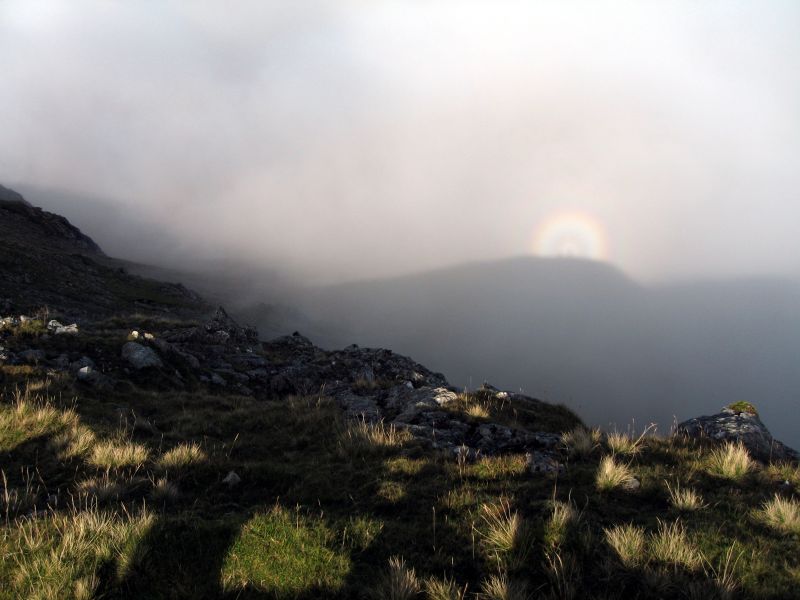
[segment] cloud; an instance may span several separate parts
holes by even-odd
[[[611,259],[636,276],[648,279],[797,271],[800,252],[800,117],[800,9],[792,2],[627,3],[575,2],[248,2],[231,6],[208,2],[119,3],[6,0],[0,7],[0,63],[4,92],[0,97],[0,176],[6,183],[25,182],[104,198],[123,219],[126,214],[155,223],[192,255],[237,257],[301,271],[316,280],[388,275],[474,259],[495,258],[529,252],[536,227],[557,212],[587,211],[605,225]],[[115,237],[108,251],[147,260],[166,259],[142,246],[134,231],[129,239]]]

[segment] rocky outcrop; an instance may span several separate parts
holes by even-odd
[[[725,407],[718,413],[713,415],[694,418],[678,424],[676,434],[696,438],[708,439],[717,442],[741,442],[748,450],[753,457],[763,462],[776,461],[798,461],[798,453],[774,438],[755,412],[748,410],[739,410],[729,407]]]

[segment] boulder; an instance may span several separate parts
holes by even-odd
[[[123,345],[121,354],[122,358],[130,364],[133,368],[138,370],[151,367],[162,367],[163,363],[157,353],[152,349],[135,342],[128,342]]]
[[[774,438],[755,412],[751,410],[738,410],[732,407],[725,407],[717,414],[690,419],[681,423],[677,427],[676,434],[694,438],[703,438],[722,443],[727,442],[741,442],[748,450],[753,458],[764,462],[775,461],[798,461],[798,453]]]

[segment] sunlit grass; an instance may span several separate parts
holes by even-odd
[[[206,462],[208,458],[206,454],[197,443],[183,443],[169,450],[160,456],[157,461],[158,466],[166,470],[178,470]]]
[[[776,495],[770,500],[765,502],[759,512],[757,513],[760,520],[773,529],[784,534],[791,534],[800,535],[800,502],[792,498],[786,498]]]
[[[588,429],[582,426],[578,426],[569,431],[562,434],[561,438],[564,445],[572,456],[584,458],[592,454],[600,446],[601,434],[599,429]]]
[[[645,551],[645,547],[646,537],[643,529],[631,524],[617,525],[604,529],[605,539],[609,546],[613,549],[623,566],[630,569],[640,566],[646,558]]]
[[[481,587],[481,594],[480,598],[487,600],[528,600],[529,596],[529,590],[527,585],[523,582],[516,580],[512,580],[505,574],[493,575],[482,582]]]
[[[687,512],[697,511],[705,507],[702,496],[695,490],[690,488],[682,488],[677,483],[674,488],[666,481],[666,485],[671,505],[676,509],[680,511]]]
[[[697,547],[689,538],[682,522],[678,520],[671,523],[659,521],[658,531],[651,535],[649,547],[650,551],[650,556],[655,562],[680,566],[690,570],[697,570],[703,565],[703,556]]]
[[[712,450],[709,455],[707,461],[709,473],[719,477],[735,481],[740,481],[751,471],[755,468],[755,463],[744,446],[741,442],[726,442],[725,444]]]
[[[92,449],[88,459],[89,463],[97,467],[107,469],[131,467],[140,467],[146,462],[149,456],[149,451],[142,445],[128,441],[122,440],[105,440],[96,443]]]
[[[333,534],[321,521],[276,505],[271,511],[254,516],[241,530],[228,552],[223,565],[222,578],[224,589],[232,593],[243,590],[261,590],[279,597],[296,596],[300,591],[316,587],[333,591],[341,587],[350,568],[349,558],[336,547]]]
[[[122,577],[135,561],[136,542],[142,538],[153,522],[152,516],[143,510],[134,514],[121,514],[92,509],[62,514],[53,514],[45,518],[23,522],[10,534],[13,553],[8,559],[12,561],[13,576],[9,582],[16,597],[49,599],[93,597],[100,569],[114,564],[118,574]]]
[[[627,465],[617,462],[613,456],[608,455],[602,458],[596,473],[595,481],[597,489],[602,492],[606,492],[628,485],[633,479],[633,475],[630,469]]]

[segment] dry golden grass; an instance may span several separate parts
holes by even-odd
[[[470,403],[466,409],[466,414],[472,418],[481,419],[488,419],[491,413],[488,405],[477,401]]]
[[[599,429],[590,429],[580,426],[562,434],[561,438],[563,443],[569,451],[570,455],[581,458],[591,455],[600,445],[601,435]]]
[[[800,502],[793,498],[785,498],[775,494],[773,499],[765,502],[757,514],[760,520],[773,529],[784,534],[791,534],[800,535]]]
[[[88,459],[89,463],[97,467],[107,469],[131,467],[140,467],[146,462],[149,456],[149,452],[146,447],[129,441],[121,440],[105,440],[96,443],[92,449]]]
[[[703,565],[704,557],[694,543],[690,540],[682,523],[678,520],[671,523],[666,523],[659,520],[658,531],[650,535],[650,556],[655,562],[683,567],[691,571],[699,569]]]
[[[597,489],[602,492],[607,492],[625,485],[633,481],[633,475],[630,469],[627,465],[616,462],[613,456],[607,455],[600,462],[596,475],[595,481]]]
[[[611,433],[606,436],[606,443],[613,454],[626,455],[631,456],[640,452],[643,447],[647,435],[655,430],[655,424],[651,424],[645,428],[638,437],[634,437],[630,432],[626,433],[616,432]]]
[[[483,540],[488,554],[502,564],[510,562],[518,562],[511,560],[516,551],[520,550],[524,552],[526,548],[522,545],[522,520],[516,511],[512,511],[510,504],[507,499],[502,498],[495,504],[483,504],[481,508],[481,517],[485,526],[483,534]]]
[[[399,447],[411,439],[411,434],[404,430],[398,429],[392,424],[388,425],[381,421],[372,423],[362,419],[353,423],[349,423],[339,437],[339,447],[344,454],[367,452],[372,450]]]
[[[149,513],[142,511],[134,515],[104,512],[96,509],[85,511],[74,511],[67,514],[52,514],[44,518],[25,521],[14,531],[12,565],[13,576],[10,580],[12,597],[50,599],[93,597],[97,584],[98,571],[108,565],[115,566],[118,576],[123,577],[136,560],[134,540],[141,539],[154,521]]]
[[[710,453],[707,460],[708,472],[713,475],[734,481],[738,481],[742,479],[751,471],[755,468],[755,464],[744,445],[740,442],[726,442],[723,446],[713,449]]]
[[[65,431],[53,438],[53,445],[56,449],[57,455],[61,460],[67,460],[84,456],[89,453],[96,440],[96,436],[92,430],[82,425],[74,424]]]
[[[78,416],[73,410],[61,410],[52,405],[50,399],[32,393],[28,390],[15,392],[11,405],[0,406],[0,449],[11,444],[57,432],[66,427],[78,425]]]
[[[454,581],[446,578],[441,580],[436,578],[431,577],[425,581],[424,589],[427,600],[464,600],[466,596],[466,584],[463,588],[458,586]]]
[[[171,503],[176,501],[179,496],[179,491],[177,486],[173,483],[169,481],[165,476],[154,481],[150,494],[153,501],[157,503]]]
[[[110,477],[109,473],[106,473],[101,476],[81,481],[77,487],[79,497],[102,504],[117,500],[124,490],[124,486]]]
[[[407,566],[404,559],[400,557],[394,556],[389,559],[389,567],[375,595],[386,600],[408,600],[418,596],[421,590],[421,586],[414,569]]]
[[[671,505],[676,509],[683,512],[690,512],[699,510],[706,507],[702,497],[698,492],[690,488],[681,488],[678,483],[674,488],[670,486],[669,482],[665,482]]]
[[[511,580],[504,574],[491,576],[482,582],[480,598],[487,600],[527,600],[529,596],[527,585],[520,581]]]
[[[644,562],[645,556],[645,534],[642,528],[629,524],[615,525],[609,528],[604,529],[605,538],[607,543],[615,552],[621,563],[627,568],[634,568],[639,566]]]
[[[544,540],[546,545],[552,548],[560,546],[565,542],[570,529],[579,521],[580,514],[572,501],[566,502],[554,501],[552,513],[545,526]]]
[[[207,455],[197,443],[183,443],[169,450],[160,456],[157,461],[158,466],[166,470],[179,470],[206,462],[208,459]]]

